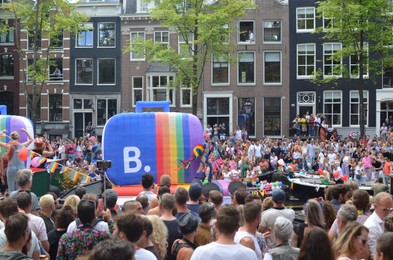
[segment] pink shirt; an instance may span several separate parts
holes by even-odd
[[[367,156],[362,158],[363,165],[365,169],[370,168],[372,167],[371,160],[371,156]]]

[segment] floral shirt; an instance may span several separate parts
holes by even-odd
[[[106,232],[96,230],[91,227],[82,226],[75,231],[71,233],[67,233],[62,235],[60,239],[57,254],[57,260],[70,259],[74,259],[78,256],[88,254],[94,247],[96,245],[100,242],[105,240],[111,238],[110,234]]]

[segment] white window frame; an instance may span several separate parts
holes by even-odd
[[[230,62],[222,58],[217,57],[217,60],[212,54],[211,63],[211,85],[214,86],[226,86],[230,85]],[[227,62],[228,74],[227,82],[214,83],[213,81],[214,77],[214,65],[216,62],[223,63]]]
[[[282,85],[282,52],[280,51],[274,50],[270,50],[268,51],[264,51],[263,54],[263,84],[266,85]],[[268,53],[278,53],[279,55],[280,61],[279,59],[280,65],[280,81],[278,82],[266,82],[266,70],[265,72],[266,54]]]
[[[237,45],[238,44],[245,45],[243,44],[250,45],[255,45],[256,41],[256,32],[255,28],[256,28],[254,20],[242,20],[238,21],[237,41]],[[253,32],[253,41],[240,41],[240,34],[242,33],[240,24],[244,22],[251,22],[253,25],[252,34]]]
[[[193,99],[192,90],[191,88],[181,87],[180,90],[180,105],[181,107],[185,107],[189,108],[192,107],[192,101]],[[190,93],[190,103],[188,104],[184,104],[183,101],[183,92],[186,92],[184,91],[189,91]]]
[[[85,22],[84,24],[83,22],[83,27],[87,29],[83,30],[82,30],[78,32],[75,41],[75,48],[93,48],[94,46],[94,24],[91,22]],[[86,31],[92,32],[92,44],[88,46],[80,46],[78,45],[79,35],[80,32],[88,32]]]
[[[315,30],[316,20],[315,11],[315,7],[298,7],[300,8],[296,8],[296,32],[299,33],[307,33],[312,32]],[[309,10],[312,9],[313,11],[313,19],[312,17],[313,23],[313,28],[300,28],[299,30],[299,22],[300,20],[304,20],[305,21],[305,25],[307,25],[307,20],[311,20],[311,18],[301,18],[301,19],[297,16],[299,16],[299,11],[302,10],[305,12],[306,15],[308,9]]]
[[[357,115],[358,119],[359,124],[360,123],[360,106],[359,91],[357,90],[352,90],[354,91],[350,91],[349,100],[350,105],[349,110],[350,112],[349,123],[351,127],[359,127],[360,125],[360,124],[353,125],[351,121],[351,116],[353,115]],[[366,115],[366,120],[367,124],[365,124],[366,128],[368,126],[369,120],[369,91],[365,90],[363,92],[363,96],[365,100],[365,97],[367,102],[364,102],[365,108],[367,112]],[[353,104],[357,104],[358,106],[358,113],[353,113],[352,110],[352,106]],[[353,94],[357,94],[358,96],[358,101],[356,102],[352,102],[352,96]]]
[[[255,51],[239,51],[237,54],[237,84],[239,85],[246,86],[255,85],[256,83],[256,55]],[[246,83],[240,82],[241,75],[239,75],[239,65],[240,61],[239,56],[242,53],[252,53],[253,55],[253,61],[254,65],[253,67],[254,81],[249,83]]]
[[[130,32],[130,41],[134,40],[133,39],[133,35],[137,35],[137,36],[142,38],[143,35],[143,39],[145,42],[145,39],[146,35],[144,31],[136,31],[134,32]],[[133,56],[133,52],[130,52],[130,61],[145,61],[145,55],[143,55],[143,58],[136,57],[135,59]]]
[[[343,100],[343,96],[342,91],[336,90],[331,90],[327,91],[324,91],[323,94],[323,114],[327,116],[327,112],[325,112],[325,105],[329,104],[330,105],[332,106],[338,104],[340,105],[340,112],[338,113],[332,113],[328,115],[331,116],[333,119],[333,115],[339,115],[340,117],[340,121],[341,123],[339,125],[335,124],[332,123],[334,122],[328,122],[329,124],[330,125],[334,127],[341,127],[343,122],[343,118],[342,114],[343,110],[342,104]],[[334,96],[334,93],[339,93],[340,95],[340,101],[336,102],[326,102],[326,95],[327,93],[331,93],[332,95],[332,100]],[[333,107],[332,110],[333,112]]]
[[[229,100],[229,112],[230,113],[226,114],[215,115],[215,117],[228,117],[229,119],[229,124],[227,127],[227,131],[232,133],[233,129],[233,124],[234,114],[233,109],[234,111],[233,104],[233,99],[234,99],[232,91],[225,91],[219,92],[215,91],[213,92],[206,92],[204,93],[203,102],[203,129],[206,129],[207,125],[207,118],[210,117],[214,117],[214,115],[207,115],[208,108],[207,105],[207,100],[210,98],[228,98]]]
[[[181,50],[181,46],[183,45],[188,46],[186,45],[191,45],[191,49],[190,51],[188,47],[187,50],[188,51],[189,51],[190,58],[191,58],[193,54],[193,50],[194,46],[193,47],[194,40],[194,36],[191,32],[190,34],[189,32],[188,39],[189,37],[188,44],[187,44],[183,37],[179,34],[178,35],[178,52],[179,54],[184,53]],[[186,55],[185,53],[184,55]]]
[[[103,127],[110,118],[108,112],[109,107],[108,106],[108,100],[116,100],[116,114],[112,116],[114,116],[118,114],[119,112],[119,99],[116,97],[112,97],[108,96],[108,97],[101,96],[97,96],[95,100],[96,104],[95,108],[97,112],[98,110],[98,100],[105,100],[106,103],[105,108],[106,122],[103,124],[98,124],[98,118],[99,114],[98,112],[94,113],[93,112],[93,117],[95,113],[95,118],[97,126],[100,127],[100,126]]]
[[[137,8],[136,13],[150,13],[150,10],[155,8],[156,6],[155,1],[150,1],[150,2],[142,0],[137,0],[136,2]]]
[[[342,43],[332,42],[329,43],[324,43],[323,46],[323,74],[324,78],[327,77],[335,77],[339,78],[342,77],[342,71],[340,71],[341,73],[337,75],[334,74],[328,75],[325,74],[325,67],[332,67],[332,73],[334,73],[334,67],[338,65],[333,64],[335,63],[334,59],[329,60],[330,64],[326,64],[325,61],[325,57],[327,56],[331,56],[332,59],[334,55],[334,51],[338,51],[334,49],[336,47],[334,46],[339,46],[339,49],[337,50],[341,50],[342,48]],[[325,53],[326,49],[326,46],[328,46],[330,45],[332,50],[332,54],[327,54]],[[340,64],[337,66],[342,66],[343,62],[342,55],[340,58]]]
[[[360,77],[359,70],[359,63],[354,62],[353,64],[352,60],[352,56],[354,56],[355,55],[351,55],[350,57],[349,55],[349,73],[351,78],[357,79]],[[364,71],[363,78],[369,78],[369,68],[368,59],[369,58],[365,57],[367,59],[367,63],[364,64]],[[357,75],[353,75],[352,72],[352,68],[353,66],[357,66],[358,71]],[[364,48],[366,48],[368,54],[369,49],[368,44],[367,42],[364,42],[363,45]],[[367,56],[369,55],[365,55]]]
[[[99,22],[97,25],[97,48],[116,48],[117,44],[116,34],[117,34],[116,22]],[[113,30],[115,35],[114,36],[114,41],[115,41],[113,46],[108,46],[102,45],[100,47],[100,30],[101,32],[100,25],[103,24],[114,24],[114,30]]]
[[[169,49],[170,36],[170,32],[168,31],[155,31],[154,34],[154,41],[155,43],[159,43],[163,46],[167,46]],[[163,41],[163,35],[165,32],[168,36],[167,35],[168,41]],[[160,40],[158,42],[156,39],[156,34],[160,34],[159,35]]]
[[[282,21],[280,20],[263,20],[263,30],[262,35],[263,43],[274,44],[281,44],[282,42]],[[266,42],[265,37],[265,31],[266,27],[265,26],[265,22],[280,22],[280,40],[278,41],[271,41],[267,40]]]
[[[91,58],[76,58],[75,61],[75,85],[77,85],[92,86],[94,83],[94,60]],[[90,60],[92,65],[92,73],[91,80],[92,78],[92,83],[78,83],[78,70],[77,61],[79,60]]]
[[[116,61],[118,61],[114,58],[98,58],[97,61],[97,85],[100,86],[112,86],[116,85],[117,78],[116,77],[116,71],[117,67],[116,66]],[[99,67],[100,60],[113,60],[114,62],[114,82],[112,83],[100,83],[99,80],[100,74],[99,76],[100,70],[100,65]]]
[[[170,79],[171,76],[175,81],[175,74],[167,73],[153,73],[147,75],[147,95],[146,100],[151,101],[155,101],[154,98],[154,90],[166,90],[166,101],[170,101],[170,107],[175,107],[176,105],[176,87],[170,88],[168,86],[162,87],[153,87],[152,85],[153,81],[153,77],[163,77],[163,76],[167,77],[167,82],[169,85]],[[171,100],[169,98],[172,90],[172,98],[173,102],[171,104]]]
[[[305,67],[305,71],[307,74],[307,68],[310,67],[311,67],[311,65],[308,65],[306,61],[305,64],[303,64],[299,65],[299,47],[304,46],[306,50],[305,49],[305,54],[301,55],[304,56],[305,56],[305,61],[308,59],[306,58],[311,56],[314,58],[314,62],[312,66],[313,67],[313,72],[317,71],[316,70],[316,47],[315,43],[303,43],[301,44],[297,44],[296,61],[296,71],[297,79],[310,79],[314,76],[312,74],[310,75],[299,75],[299,68],[300,66],[304,66]],[[308,49],[309,45],[313,47],[313,54],[309,54]]]
[[[0,33],[0,37],[5,39],[8,38],[8,41],[0,42],[0,45],[3,46],[11,46],[15,44],[15,29],[10,27],[10,28],[6,29],[8,30]]]
[[[323,29],[325,32],[327,28],[328,29],[334,28],[334,20],[331,18],[327,17],[323,15],[322,21],[323,23]],[[332,22],[329,22],[333,25],[331,27],[327,27],[326,22],[327,24],[327,20],[329,20]]]
[[[145,80],[143,76],[132,76],[132,80],[131,84],[132,90],[132,107],[134,107],[136,106],[135,93],[134,91],[137,90],[142,92],[142,100],[144,100],[144,80]],[[141,87],[136,88],[134,84],[134,79],[137,78],[141,78],[142,82]]]

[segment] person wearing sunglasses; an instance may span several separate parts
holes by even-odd
[[[371,255],[373,255],[376,247],[377,240],[384,232],[384,220],[386,216],[393,212],[393,199],[391,194],[385,192],[381,192],[376,195],[374,205],[374,211],[369,217],[364,224],[369,230],[369,238],[368,243]]]
[[[365,259],[369,259],[368,247],[367,243],[368,239],[368,229],[363,225],[356,222],[350,222],[345,228],[340,235],[335,241],[333,245],[334,252],[337,252],[338,260]]]

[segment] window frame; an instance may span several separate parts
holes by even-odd
[[[349,123],[350,127],[359,127],[360,125],[360,104],[359,91],[357,90],[351,90],[349,94]],[[369,91],[367,90],[363,90],[363,97],[367,99],[367,102],[364,102],[366,111],[366,116],[365,118],[366,122],[365,127],[367,127],[369,123],[369,105],[370,101],[369,96]],[[356,102],[352,102],[352,95],[355,93],[359,94],[358,95],[358,101]],[[358,113],[352,113],[352,105],[355,104],[358,106]],[[352,124],[352,115],[357,116],[358,124]]]
[[[316,22],[315,7],[309,6],[305,6],[307,7],[300,7],[296,8],[296,32],[299,33],[307,33],[314,32],[315,30]],[[307,14],[307,9],[312,9],[313,11],[313,18],[305,18],[307,17],[300,19],[299,16],[299,12],[300,10],[304,10],[305,12],[305,17]],[[313,28],[307,28],[307,20],[313,20]],[[300,20],[304,20],[305,26],[305,28],[299,29],[299,22]]]
[[[305,46],[306,50],[305,51],[306,53],[304,54],[305,58],[306,56],[305,61],[307,60],[307,57],[312,56],[314,60],[312,67],[314,68],[313,71],[315,74],[316,70],[316,44],[314,43],[300,43],[302,44],[297,44],[296,49],[296,73],[297,79],[310,79],[314,76],[312,74],[308,75],[307,72],[308,70],[306,69],[312,66],[309,66],[307,62],[303,65],[299,65],[299,47],[301,46]],[[305,67],[305,71],[307,75],[299,75],[299,68],[300,66],[304,66]],[[313,51],[314,53],[312,55],[308,54],[308,46],[313,46]]]
[[[143,35],[143,39],[144,41],[146,40],[145,36],[146,38],[146,33],[143,31],[133,31],[131,32],[130,33],[130,41],[134,40],[133,39],[133,35],[137,35],[142,38],[140,35]],[[144,58],[138,58],[140,57],[134,58],[133,57],[133,52],[130,52],[130,61],[145,61],[146,58],[144,54],[143,57]]]
[[[216,58],[213,54],[211,60],[211,85],[214,86],[226,86],[230,85],[230,62],[224,58],[216,57],[220,60],[216,60]],[[227,82],[220,82],[218,83],[214,82],[214,65],[217,63],[221,64],[226,63],[227,65]],[[220,73],[223,67],[224,66],[220,66]]]
[[[175,74],[171,73],[152,73],[147,75],[147,95],[146,100],[149,101],[169,101],[170,103],[170,107],[175,107],[176,105],[176,87],[168,87],[168,85],[172,78],[173,82],[175,79]],[[168,78],[166,79],[167,85],[164,87],[161,86],[161,83],[159,87],[153,87],[153,77],[159,77],[159,83],[160,81],[160,77],[164,77]],[[154,90],[163,90],[165,89],[166,91],[166,100],[154,100]],[[172,103],[170,98],[169,98],[172,94],[172,101],[173,99]]]
[[[15,75],[15,55],[11,53],[1,53],[0,56],[0,71],[3,71],[3,66],[6,66],[6,69],[4,70],[8,70],[13,75],[1,75],[0,73],[0,79],[14,79]],[[4,65],[3,58],[3,56],[10,56],[5,60],[7,60],[6,65]],[[10,63],[10,59],[12,60]]]
[[[188,108],[192,107],[192,99],[193,101],[192,89],[187,87],[182,87],[181,85],[180,90],[180,107],[183,107]],[[189,104],[184,104],[183,101],[183,93],[184,91],[188,91],[190,92],[189,96],[190,94],[190,100]]]
[[[178,54],[182,54],[186,56],[186,53],[182,52],[182,47],[180,47],[184,45],[189,47],[189,45],[191,45],[191,49],[189,48],[187,48],[187,50],[189,53],[190,57],[183,57],[186,58],[191,58],[193,56],[194,46],[194,34],[190,33],[189,33],[188,37],[192,39],[187,41],[189,42],[188,43],[185,41],[181,35],[182,34],[178,34]]]
[[[244,45],[255,45],[256,43],[256,32],[255,28],[256,28],[255,24],[255,20],[242,20],[238,21],[237,41],[237,44]],[[241,41],[242,36],[243,32],[242,33],[241,23],[252,23],[252,26],[253,40],[247,40]],[[247,38],[249,37],[247,36],[246,36]]]
[[[164,49],[165,47],[164,48],[165,45],[168,49],[170,45],[170,32],[168,31],[154,31],[154,43],[160,43],[163,47]],[[167,42],[163,41],[163,34],[166,33],[167,35],[168,42],[167,40]],[[157,42],[156,37],[157,39],[156,34],[159,34],[160,41],[158,41]]]
[[[343,64],[343,59],[342,55],[340,58],[340,62],[339,64],[335,64],[335,60],[333,59],[334,55],[334,45],[338,45],[339,47],[338,51],[339,50],[342,50],[342,43],[334,42],[330,42],[328,43],[323,43],[323,53],[322,51],[323,59],[323,76],[324,78],[328,77],[332,77],[341,78],[342,76],[342,71],[340,71],[340,74],[336,75],[334,73],[334,67],[337,66],[342,66]],[[326,45],[331,45],[332,49],[332,54],[327,55],[326,53],[325,55],[325,46],[328,46]],[[330,75],[326,75],[325,72],[325,67],[331,67],[332,69],[332,74]],[[325,57],[328,57],[326,56],[331,56],[331,62],[330,64],[326,64],[325,61]]]
[[[250,86],[256,85],[256,55],[255,51],[239,51],[237,54],[237,84],[243,86]],[[242,53],[252,53],[253,55],[253,82],[240,82],[241,77],[240,72],[240,54]]]
[[[109,119],[113,116],[117,115],[119,113],[118,109],[119,105],[118,99],[113,97],[101,97],[101,96],[96,98],[96,110],[95,117],[97,126],[104,126]],[[104,123],[103,124],[99,124],[99,122],[98,117],[100,113],[98,112],[99,108],[98,109],[98,104],[100,100],[105,100],[105,115],[106,119]],[[115,100],[116,102],[116,113],[110,117],[107,116],[109,115],[108,112],[109,108],[108,103],[109,100]]]
[[[325,116],[327,115],[331,116],[332,119],[334,115],[339,115],[340,120],[340,124],[333,124],[333,122],[329,122],[329,126],[330,125],[334,127],[341,127],[343,123],[343,118],[342,116],[343,108],[342,104],[343,100],[343,92],[339,90],[325,90],[327,91],[323,91],[323,113]],[[337,104],[339,104],[340,108],[340,112],[336,113],[333,112],[329,114],[325,111],[325,106],[327,105],[331,105],[332,107],[332,111],[334,111],[333,106]],[[332,101],[333,102],[327,102],[326,99],[327,99],[326,96],[327,93],[331,93],[332,95],[332,100],[334,100],[334,93],[339,93],[340,95],[340,101],[336,102]]]
[[[132,97],[131,103],[132,101],[132,107],[136,107],[136,101],[135,96],[136,96],[134,91],[136,90],[141,91],[142,97],[142,102],[144,99],[144,77],[142,76],[132,76],[132,95],[131,99]],[[137,78],[140,78],[142,82],[141,85],[141,87],[136,88],[135,85],[135,81],[133,81]]]
[[[75,48],[93,48],[94,46],[94,23],[90,22],[85,22],[84,25],[85,30],[78,31],[77,34],[75,45]],[[91,45],[79,45],[79,42],[81,33],[87,33],[91,34],[91,41],[92,39]],[[88,39],[87,36],[86,39]]]
[[[263,52],[263,84],[266,85],[282,85],[282,52],[277,50],[269,50]],[[280,70],[280,78],[279,82],[266,82],[266,54],[268,53],[277,53],[279,54]]]
[[[11,27],[9,27],[6,32],[1,32],[0,35],[0,39],[5,39],[3,38],[7,39],[3,42],[0,40],[0,46],[13,46],[15,43],[15,29]]]
[[[262,21],[263,25],[263,34],[262,32],[263,38],[263,43],[272,44],[281,44],[282,42],[282,20],[272,20],[268,19],[270,20],[264,20]],[[267,40],[265,40],[265,35],[266,29],[275,29],[273,28],[267,28],[265,25],[266,22],[279,22],[280,24],[280,33],[279,38],[281,38],[277,41]]]
[[[280,97],[263,97],[263,118],[264,122],[263,127],[263,135],[266,136],[282,136],[283,130],[283,111],[282,98]],[[279,100],[280,112],[279,110],[280,115],[279,116],[280,120],[279,124],[280,130],[280,134],[278,135],[267,135],[265,132],[266,118],[265,114],[266,115],[266,100],[268,99],[275,100]],[[279,102],[275,102],[273,103],[277,103]]]
[[[64,80],[63,67],[63,59],[61,58],[54,58],[49,60],[55,64],[56,65],[53,65],[49,64],[48,73],[48,81],[51,82],[61,81]],[[53,72],[51,72],[53,66],[54,67],[57,66],[60,70],[61,72],[62,73],[57,76],[58,75],[53,75]]]
[[[116,22],[98,22],[97,25],[97,48],[116,48],[117,44],[116,34],[117,34]],[[114,25],[113,30],[114,35],[113,38],[114,44],[112,45],[103,45],[101,44],[101,40],[100,33],[102,29],[99,27],[103,24],[112,24]]]
[[[75,61],[75,85],[92,86],[94,83],[94,60],[91,58],[76,58]],[[82,60],[80,61],[87,60],[85,61],[90,60],[91,66],[91,83],[79,83],[78,80],[78,60]],[[86,68],[88,68],[87,66]]]
[[[357,79],[359,79],[360,76],[359,71],[359,63],[352,63],[352,57],[356,55],[350,55],[349,58],[349,72],[350,78]],[[368,57],[364,57],[367,59],[367,63],[365,64],[364,65],[364,71],[363,78],[369,78],[369,66]],[[353,75],[352,73],[352,69],[355,65],[356,66],[358,71],[357,75]],[[369,49],[368,47],[368,43],[366,42],[364,42],[363,45],[364,48],[366,48],[368,54]],[[367,54],[366,56],[368,56]]]
[[[116,77],[116,59],[114,58],[97,58],[97,86],[108,86],[108,85],[112,86],[116,85],[117,78]],[[100,83],[100,61],[103,60],[113,60],[113,70],[114,82],[112,83]]]
[[[51,93],[53,94],[48,94],[48,121],[55,122],[62,122],[63,120],[63,94],[59,93],[61,94],[55,93]],[[51,107],[51,96],[53,99],[53,96],[61,96],[61,103],[60,108],[57,108],[57,104],[55,109]],[[62,110],[61,111],[61,119],[59,120],[51,120],[51,113],[55,112],[56,108]]]

